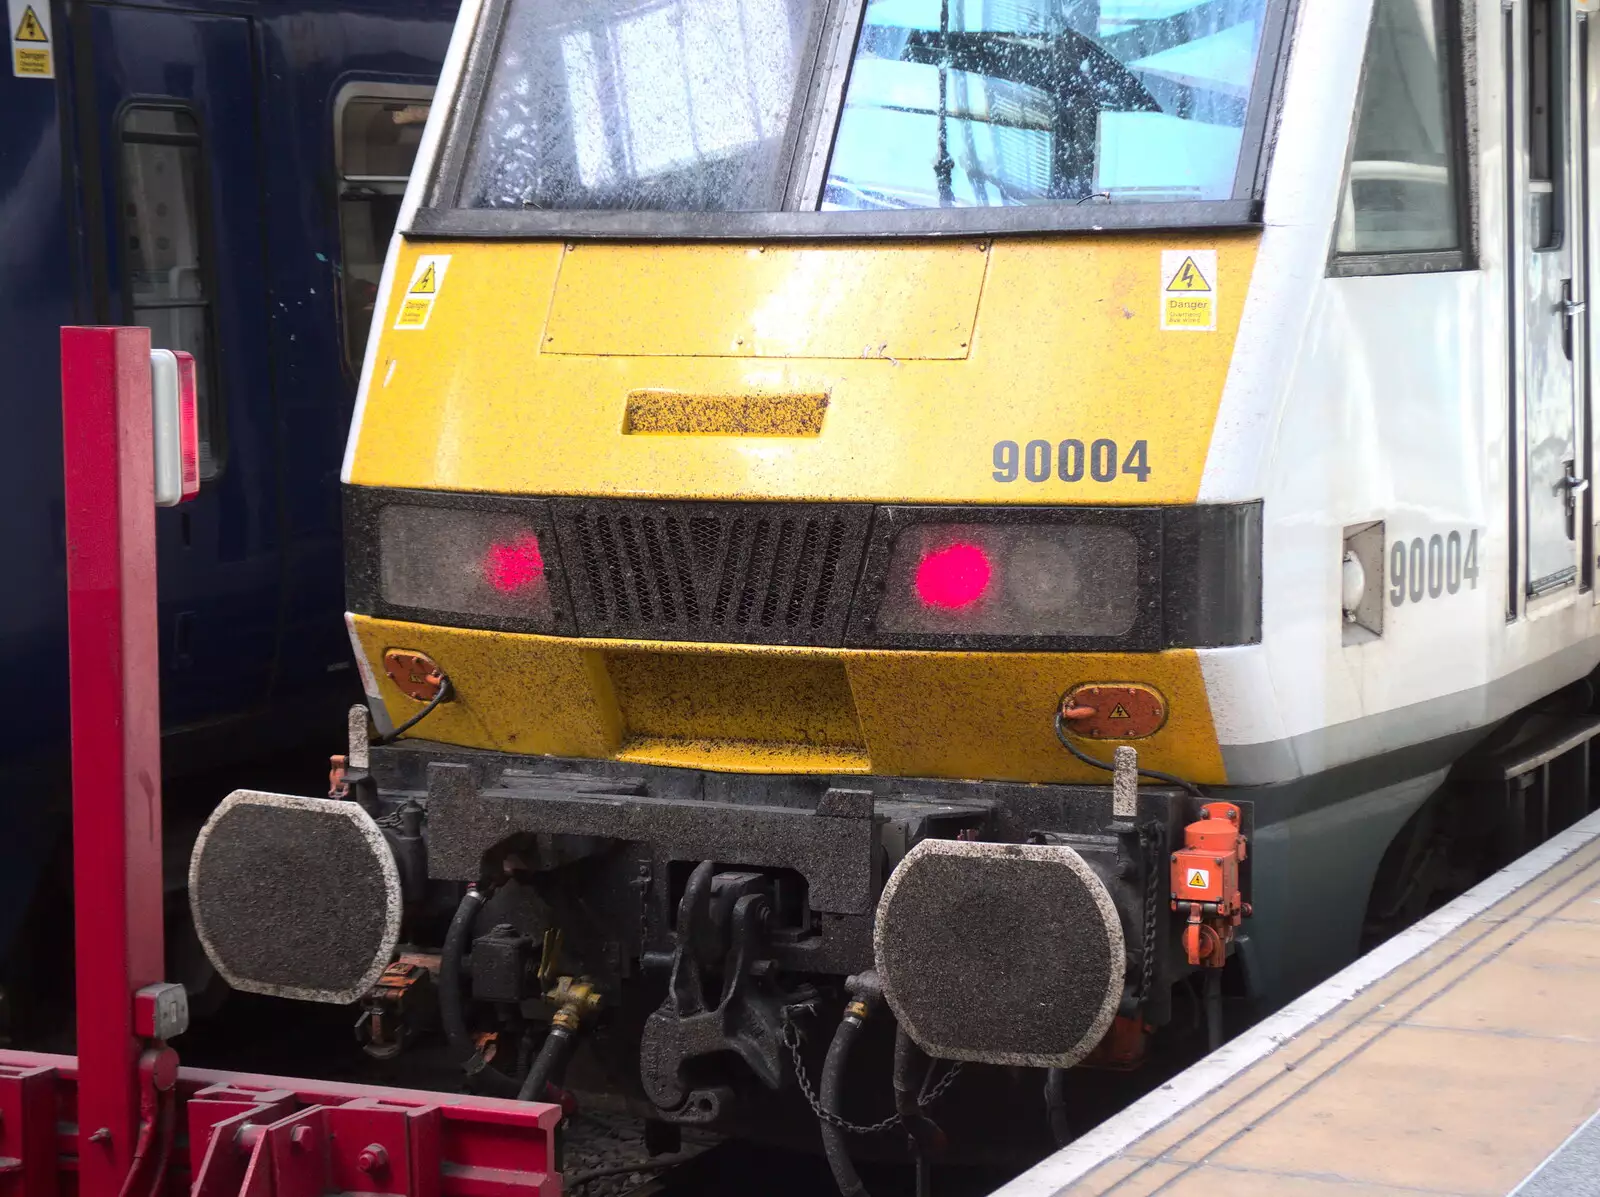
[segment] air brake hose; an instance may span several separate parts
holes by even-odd
[[[485,900],[485,895],[475,886],[470,886],[451,920],[441,953],[439,995],[440,1020],[450,1045],[463,1066],[477,1054],[478,1049],[469,1032],[465,1016],[463,964],[475,919]],[[517,1081],[492,1067],[484,1067],[475,1074],[477,1084],[490,1096],[513,1097],[518,1091]]]
[[[830,1043],[822,1071],[819,1099],[823,1112],[839,1118],[844,1079],[850,1054],[867,1016],[868,1008],[865,1002],[852,997]],[[845,1130],[824,1117],[819,1122],[826,1160],[842,1197],[869,1197],[868,1191],[849,1157]]]
[[[516,1096],[519,1101],[546,1100],[545,1091],[551,1083],[559,1084],[577,1044],[577,1032],[558,1025],[552,1025]]]

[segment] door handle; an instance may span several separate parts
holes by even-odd
[[[1564,492],[1565,519],[1567,535],[1569,540],[1576,538],[1579,496],[1589,488],[1590,480],[1586,478],[1579,478],[1576,473],[1576,460],[1569,460],[1563,463],[1563,477],[1557,484],[1556,489]]]
[[[1570,361],[1573,357],[1575,319],[1586,312],[1587,305],[1585,300],[1575,299],[1573,295],[1573,283],[1571,278],[1562,281],[1562,298],[1558,306],[1563,322],[1563,345],[1565,353]]]

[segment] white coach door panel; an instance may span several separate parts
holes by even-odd
[[[1512,207],[1518,218],[1514,259],[1519,262],[1521,353],[1513,357],[1513,372],[1520,357],[1526,516],[1526,592],[1531,598],[1574,584],[1578,575],[1578,513],[1585,463],[1578,454],[1578,371],[1573,367],[1581,334],[1582,280],[1576,266],[1580,261],[1584,223],[1578,206],[1583,190],[1575,185],[1577,38],[1581,31],[1570,0],[1520,0],[1507,11],[1513,64],[1510,94],[1518,169],[1510,174],[1519,193]]]

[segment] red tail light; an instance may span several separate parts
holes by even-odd
[[[544,575],[544,563],[537,536],[525,531],[509,543],[498,542],[491,544],[485,554],[483,565],[484,579],[501,595],[514,595],[539,582]]]
[[[478,509],[393,504],[382,509],[379,519],[381,597],[394,605],[419,611],[453,612],[491,619],[508,619],[548,626],[554,621],[550,572],[557,565],[553,556],[547,560],[548,541],[541,543],[540,531],[530,520],[518,514]]]
[[[882,634],[1030,637],[1107,637],[1125,634],[1139,615],[1139,541],[1127,528],[1086,523],[948,522],[911,523],[896,535],[885,571],[883,598],[875,614],[875,632]]]
[[[176,351],[174,355],[177,361],[179,386],[179,427],[182,488],[182,501],[189,501],[196,497],[200,489],[198,418],[198,401],[195,360],[189,352]]]
[[[984,549],[971,543],[956,543],[927,553],[921,560],[916,571],[915,585],[918,596],[925,605],[953,612],[968,607],[982,598],[989,588],[992,575],[991,561]]]

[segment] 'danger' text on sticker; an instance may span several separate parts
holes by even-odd
[[[1163,250],[1161,257],[1161,327],[1165,330],[1192,331],[1212,331],[1216,329],[1217,306],[1217,257],[1216,250]]]
[[[54,77],[53,51],[54,47],[51,26],[50,6],[47,0],[8,0],[8,10],[13,76],[49,79]]]
[[[394,325],[394,330],[419,330],[425,328],[442,288],[451,255],[423,255],[417,260]]]

